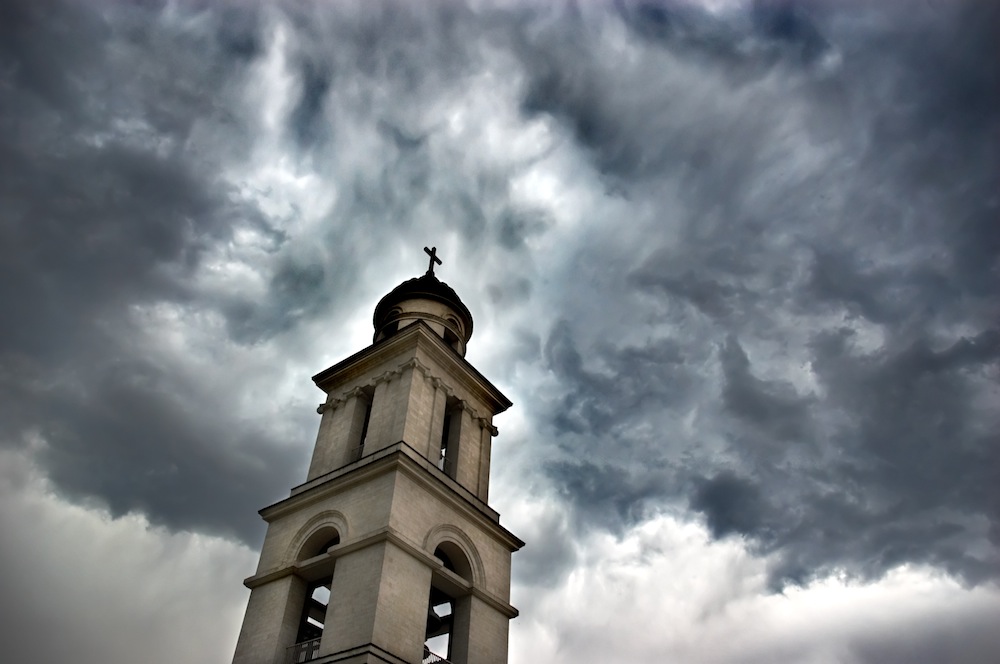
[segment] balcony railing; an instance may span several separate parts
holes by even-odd
[[[287,661],[291,664],[301,664],[316,659],[320,645],[321,639],[318,638],[297,643],[289,648],[289,657]]]
[[[450,661],[425,649],[425,654],[422,661],[422,664],[452,664]]]
[[[290,664],[302,664],[317,659],[321,639],[317,638],[308,641],[304,641],[293,645],[288,648],[289,655],[287,661]],[[450,661],[432,652],[425,648],[425,653],[422,660],[422,664],[453,664]]]

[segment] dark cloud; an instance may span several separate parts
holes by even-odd
[[[206,394],[196,385],[184,385],[178,377],[148,362],[132,360],[114,363],[89,374],[84,381],[63,381],[55,388],[20,402],[49,404],[45,410],[31,414],[47,444],[40,457],[58,488],[75,499],[102,497],[114,517],[136,510],[149,516],[154,523],[174,529],[212,532],[254,543],[261,534],[258,517],[244,507],[266,495],[275,500],[287,490],[287,482],[302,465],[300,459],[290,459],[261,432],[249,427],[234,428],[229,422],[210,415],[213,409],[224,414],[227,400]]]
[[[218,385],[240,383],[239,366],[182,366],[160,346],[145,314],[159,306],[212,329],[211,358],[229,348],[262,350],[355,308],[365,286],[408,276],[400,248],[453,241],[455,270],[467,270],[469,301],[511,324],[514,360],[543,371],[551,382],[518,404],[542,441],[536,469],[576,511],[574,523],[618,532],[659,510],[690,510],[718,537],[740,536],[773,558],[775,585],[837,571],[873,578],[904,562],[934,565],[972,582],[995,576],[1000,515],[996,492],[997,306],[1000,77],[993,53],[998,9],[976,2],[860,8],[831,3],[758,2],[715,13],[688,3],[623,3],[563,8],[301,3],[276,6],[8,3],[0,12],[0,247],[0,378],[9,397],[1,406],[7,446],[43,438],[39,460],[59,490],[77,500],[102,500],[116,515],[136,509],[171,528],[205,530],[255,540],[252,510],[295,482],[311,433],[288,455],[282,427],[241,420]],[[517,201],[512,182],[548,158],[565,196]],[[508,145],[504,122],[541,127],[531,149]],[[569,567],[572,548],[547,540],[545,556]],[[540,579],[553,568],[531,561],[525,576]],[[294,415],[295,436],[316,424]]]
[[[651,407],[660,410],[679,408],[689,400],[682,389],[692,380],[690,367],[686,366],[676,341],[664,340],[655,346],[618,348],[610,344],[598,350],[596,359],[603,365],[592,370],[586,366],[570,322],[563,319],[555,325],[546,343],[544,354],[547,365],[568,389],[556,403],[546,402],[546,408],[551,408],[552,425],[557,429],[584,435],[617,436],[616,432],[628,427],[630,418],[637,418]],[[611,448],[615,455],[631,455],[627,434],[621,445]]]
[[[517,572],[518,582],[539,588],[555,588],[564,581],[566,576],[579,560],[578,545],[571,526],[561,513],[550,511],[533,516],[529,526],[530,530],[523,533],[532,543],[531,547],[526,547],[523,551],[524,555],[519,556]]]
[[[805,6],[792,0],[755,0],[752,5],[752,21],[759,33],[770,39],[797,47],[799,55],[806,61],[813,60],[824,52],[829,44],[806,14]]]
[[[701,482],[696,490],[691,503],[692,508],[704,513],[709,527],[715,537],[724,537],[731,534],[747,534],[757,536],[761,525],[760,516],[766,509],[760,488],[754,484],[729,472],[724,472],[719,475]]]
[[[184,307],[200,296],[193,277],[209,249],[230,241],[238,228],[261,233],[277,246],[284,240],[259,209],[243,202],[215,170],[219,165],[197,147],[199,126],[215,121],[230,122],[219,107],[233,100],[223,79],[240,68],[219,51],[210,30],[201,35],[175,32],[159,21],[158,8],[105,7],[107,16],[74,5],[6,4],[4,29],[11,32],[0,54],[5,73],[0,142],[1,197],[4,211],[0,228],[0,307],[5,313],[0,332],[5,445],[22,445],[34,435],[45,440],[41,459],[58,489],[73,498],[105,502],[115,515],[141,510],[158,524],[225,534],[255,543],[261,528],[242,507],[281,495],[299,463],[286,461],[265,432],[234,424],[227,415],[226,395],[212,394],[196,377],[136,343],[145,336],[132,307],[168,304]],[[267,324],[271,333],[288,326],[313,293],[324,272],[289,264],[277,269],[270,285],[271,299],[284,305]],[[239,308],[223,301],[217,309],[240,331]],[[241,19],[221,29],[231,46],[239,23],[253,24],[252,14],[240,13]],[[244,61],[249,45],[234,49]]]
[[[645,526],[672,523],[681,565],[692,537],[735,579],[707,582],[712,597],[691,602],[722,608],[766,564],[771,590],[831,577],[872,580],[924,565],[978,587],[961,597],[976,599],[1000,571],[1000,339],[998,299],[1000,131],[999,5],[977,1],[873,4],[775,1],[700,3],[624,1],[467,7],[458,3],[8,2],[0,8],[0,443],[39,476],[10,485],[10,495],[45,495],[55,524],[67,502],[100,507],[152,538],[193,530],[255,545],[263,529],[254,512],[302,479],[317,423],[309,374],[355,350],[377,297],[423,268],[420,246],[439,246],[445,273],[478,318],[469,357],[517,403],[514,428],[501,421],[494,470],[508,481],[528,525],[503,522],[529,543],[514,561],[515,586],[531,588],[534,608],[574,617],[568,604],[553,612],[550,597],[593,598],[604,608],[618,606],[603,582],[641,581],[668,546]],[[986,612],[960,614],[968,645],[950,639],[959,614],[937,606],[935,618],[888,635],[838,637],[837,649],[861,661],[981,660],[993,651]],[[596,641],[592,614],[567,633],[545,616],[536,645],[551,639],[564,654]],[[770,640],[743,659],[793,661],[816,642],[797,633],[784,658]],[[2,556],[27,570],[33,540],[16,539]],[[6,582],[13,606],[35,583]],[[635,640],[639,661],[671,659]],[[609,630],[599,632],[601,647],[623,646]],[[136,575],[121,594],[148,585]]]
[[[997,426],[996,285],[998,258],[994,183],[999,170],[997,143],[981,140],[999,131],[994,62],[984,45],[997,26],[995,9],[968,4],[898,17],[893,9],[867,12],[830,6],[757,3],[747,38],[800,44],[805,61],[775,59],[770,51],[746,50],[760,62],[698,118],[688,115],[684,134],[669,131],[678,98],[669,94],[669,54],[691,56],[692,42],[679,39],[686,18],[670,5],[643,6],[627,16],[658,35],[656,51],[623,72],[545,40],[546,60],[528,94],[527,111],[550,113],[568,126],[603,174],[620,179],[625,198],[646,196],[674,207],[669,241],[647,234],[641,254],[650,256],[607,291],[632,304],[628,321],[590,316],[554,325],[545,346],[546,365],[560,378],[563,397],[545,402],[566,454],[589,459],[552,462],[546,472],[589,519],[609,511],[623,521],[678,502],[701,512],[716,536],[739,535],[774,558],[773,583],[802,582],[835,570],[871,578],[905,562],[941,567],[973,583],[995,574],[1000,513],[996,489],[997,448],[987,433]],[[636,326],[659,338],[661,324],[673,336],[680,372],[648,359],[663,341],[626,343]],[[762,68],[780,67],[795,86],[774,91],[771,100],[747,91],[768,86]],[[643,184],[653,177],[680,182],[679,205]],[[699,60],[705,77],[728,60],[709,48]],[[801,156],[814,149],[825,153],[826,172],[812,172]],[[726,94],[752,100],[738,115],[728,115]],[[625,365],[626,353],[647,361]]]
[[[189,343],[257,348],[352,303],[348,285],[374,277],[384,282],[387,242],[428,243],[427,228],[410,232],[416,218],[439,218],[473,244],[500,239],[511,252],[525,252],[525,239],[543,230],[542,214],[509,205],[503,173],[446,170],[430,144],[441,118],[424,121],[412,115],[479,62],[474,49],[454,25],[466,10],[345,6],[337,17],[324,4],[297,3],[265,10],[255,5],[76,5],[56,2],[5,4],[0,62],[4,100],[0,109],[0,198],[4,211],[0,227],[0,308],[7,313],[0,329],[0,374],[8,396],[0,406],[7,446],[23,446],[36,437],[45,442],[40,459],[58,490],[74,499],[104,502],[116,516],[135,509],[172,528],[205,530],[254,542],[260,533],[252,510],[282,495],[309,454],[287,455],[284,423],[239,419],[214,381],[242,367],[180,364],[161,345],[177,330],[150,331],[155,316],[210,326],[221,319],[217,338]],[[316,230],[299,229],[311,199],[289,203],[282,189],[302,174],[324,181],[332,203],[312,212]],[[281,173],[277,181],[248,181],[239,174],[258,159]],[[314,424],[301,406],[285,422]],[[289,400],[312,400],[307,379]],[[297,431],[296,444],[307,450],[313,432]],[[273,64],[284,33],[283,69]],[[275,107],[263,124],[257,113],[269,103]],[[523,277],[510,295],[530,292]]]
[[[766,435],[786,442],[800,440],[812,433],[807,430],[808,414],[808,400],[799,397],[792,386],[775,381],[763,381],[750,374],[750,362],[745,352],[740,346],[738,340],[730,337],[719,353],[724,378],[722,394],[722,401],[724,408],[749,425],[761,428]]]
[[[301,64],[300,80],[302,89],[291,116],[291,130],[297,142],[304,148],[322,149],[329,142],[325,133],[329,125],[324,120],[324,104],[331,85],[332,73],[326,70],[323,64],[317,64],[307,60]]]
[[[546,464],[545,470],[563,496],[583,506],[585,510],[577,515],[578,522],[588,527],[603,527],[620,534],[627,527],[635,524],[652,514],[660,498],[669,490],[671,478],[664,471],[638,472],[628,469],[621,464],[581,461],[554,461]],[[609,444],[608,456],[616,457],[614,448]]]

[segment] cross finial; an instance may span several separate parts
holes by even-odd
[[[430,257],[429,264],[427,274],[434,275],[434,264],[442,265],[442,261],[437,257],[436,252],[436,247],[428,248],[425,245],[424,250]]]

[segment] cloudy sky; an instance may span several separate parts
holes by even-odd
[[[0,7],[0,323],[0,653],[6,661],[165,664],[226,662],[231,658],[264,528],[255,511],[303,480],[318,423],[311,375],[370,343],[372,309],[383,293],[426,268],[423,246],[436,245],[445,263],[437,273],[460,293],[477,320],[468,358],[516,403],[497,423],[491,498],[505,525],[528,543],[515,557],[510,663],[603,664],[610,662],[980,663],[1000,653],[1000,103],[1000,4],[986,0],[607,2],[332,2],[7,0]]]

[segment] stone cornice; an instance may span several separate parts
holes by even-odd
[[[445,568],[443,562],[391,527],[386,526],[375,531],[331,547],[324,553],[309,559],[292,563],[281,568],[252,576],[244,580],[244,584],[247,588],[252,589],[291,575],[296,575],[309,580],[322,577],[323,572],[329,574],[329,564],[340,557],[383,542],[389,542],[432,569],[434,573],[444,577],[450,587],[457,591],[456,595],[471,594],[511,619],[519,615],[518,611],[506,601],[479,587],[475,586],[468,580]]]
[[[307,505],[324,499],[358,484],[366,482],[380,475],[399,470],[419,483],[430,493],[463,514],[511,551],[517,551],[525,543],[499,524],[499,514],[476,496],[449,477],[403,441],[374,452],[353,463],[292,489],[292,496],[259,511],[264,520],[270,522]]]
[[[373,657],[379,662],[383,662],[387,664],[411,664],[406,660],[397,656],[382,648],[372,643],[362,645],[350,648],[334,653],[309,660],[310,664],[335,664],[339,662],[350,661],[357,662],[359,657]],[[367,659],[363,661],[371,661]]]
[[[326,402],[319,404],[316,411],[319,415],[329,410],[335,410],[351,398],[359,396],[365,396],[365,387],[374,387],[383,382],[389,382],[394,379],[401,377],[404,372],[409,369],[420,372],[435,388],[443,390],[450,397],[455,397],[454,392],[443,379],[433,374],[430,368],[417,358],[413,357],[404,361],[397,366],[374,377],[364,386],[355,386],[342,392],[340,396],[336,396],[331,392]],[[480,427],[489,431],[494,438],[499,434],[498,430],[487,417],[483,416],[479,411],[465,400],[459,399],[460,406]]]
[[[467,361],[456,353],[425,322],[419,321],[402,329],[394,336],[372,345],[313,376],[313,380],[321,390],[334,383],[343,383],[362,376],[376,368],[392,356],[411,346],[415,346],[425,352],[447,371],[452,383],[459,384],[482,399],[497,413],[502,412],[511,406],[511,402],[487,379]]]

